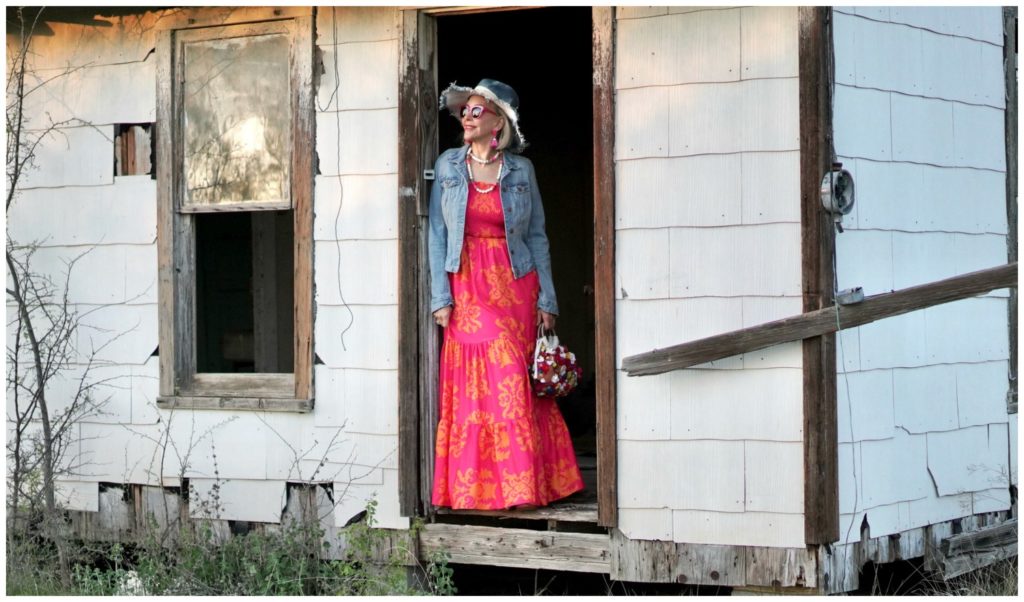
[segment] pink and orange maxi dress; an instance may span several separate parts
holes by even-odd
[[[567,427],[554,400],[533,395],[527,364],[533,355],[539,282],[536,271],[515,280],[510,264],[498,187],[484,194],[470,186],[465,221],[465,237],[458,273],[448,274],[454,303],[441,354],[440,375],[440,416],[436,440],[436,457],[432,504],[459,509],[503,509],[521,505],[543,506],[584,488]]]

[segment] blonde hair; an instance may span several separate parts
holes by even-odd
[[[488,102],[493,108],[503,119],[504,123],[498,136],[498,143],[497,150],[502,151],[508,148],[511,144],[513,139],[511,123],[511,120],[503,109],[495,103],[488,100]]]

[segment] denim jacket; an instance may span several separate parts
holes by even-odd
[[[505,151],[499,176],[501,204],[504,216],[507,245],[513,276],[518,279],[536,268],[540,286],[538,308],[552,314],[558,313],[550,262],[549,243],[545,233],[543,207],[533,165],[528,159]],[[464,237],[465,219],[469,186],[468,171],[465,162],[469,145],[458,148],[452,148],[441,154],[435,165],[435,179],[430,194],[428,246],[431,283],[430,312],[454,304],[446,272],[456,273],[459,269]]]

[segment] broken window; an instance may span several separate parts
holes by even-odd
[[[312,20],[306,16],[294,19],[164,32],[159,46],[164,66],[158,88],[158,128],[169,137],[158,145],[160,292],[161,405],[168,406],[309,410],[312,399],[312,134]]]

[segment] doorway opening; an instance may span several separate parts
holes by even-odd
[[[591,7],[558,7],[437,16],[436,23],[437,85],[441,91],[452,81],[471,87],[484,78],[496,79],[513,86],[520,98],[520,127],[529,147],[521,154],[533,162],[544,206],[554,282],[560,311],[556,327],[559,339],[575,353],[584,372],[580,387],[558,403],[570,431],[586,489],[550,506],[555,512],[560,505],[597,507],[597,470],[594,263],[594,183],[592,13]],[[441,112],[437,126],[439,151],[462,144],[460,122]],[[466,40],[481,40],[494,39],[485,52],[474,50]]]

